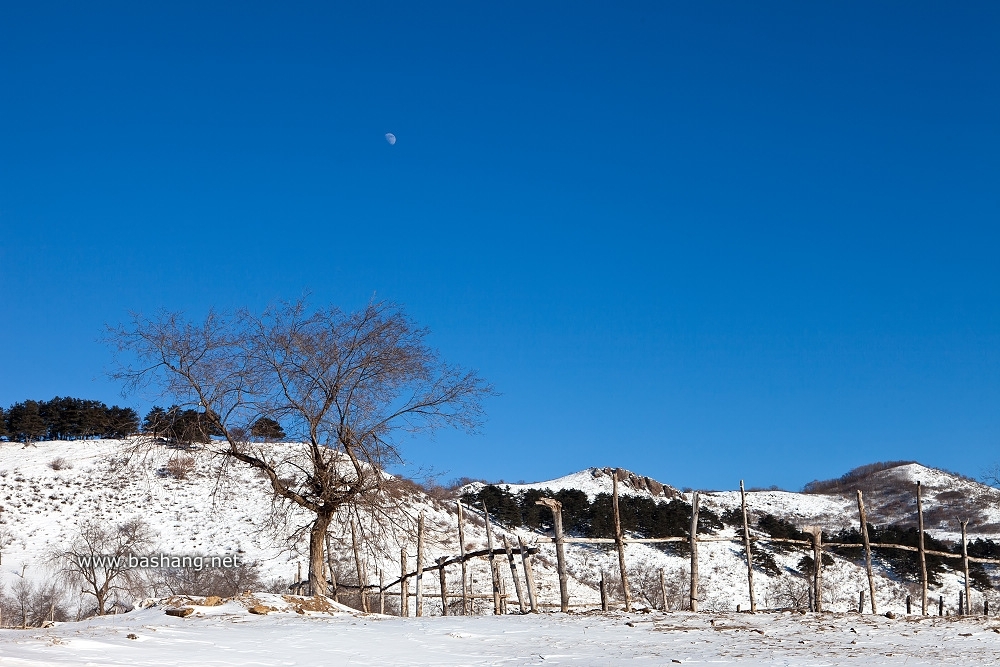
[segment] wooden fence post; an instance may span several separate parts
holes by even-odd
[[[379,613],[385,615],[385,599],[384,570],[379,569]]]
[[[662,605],[663,611],[667,611],[667,601],[665,583],[665,577],[664,570],[665,569],[661,568],[659,574],[660,588],[662,600]]]
[[[415,617],[421,617],[423,612],[422,582],[424,563],[424,516],[421,511],[418,518],[417,549],[416,562],[415,589]]]
[[[859,597],[858,614],[862,614],[864,610],[864,589],[859,592]]]
[[[866,571],[869,585],[870,603],[872,614],[877,614],[874,579],[872,566],[871,549],[867,526],[868,525],[866,511],[863,499],[863,493],[859,488],[857,491],[857,501],[859,510],[860,522],[860,530],[863,541],[865,553]]]
[[[518,540],[527,587],[530,607],[531,612],[537,613],[538,609],[537,602],[537,591],[535,585],[531,563],[531,556],[521,537],[519,535]]]
[[[692,507],[690,537],[691,562],[690,581],[690,593],[689,597],[690,607],[691,612],[698,612],[698,556],[697,537],[699,505],[699,494],[694,490],[692,498]]]
[[[911,596],[908,594],[906,597],[906,614],[909,615],[912,613],[911,604]]]
[[[965,605],[964,609],[966,615],[971,607],[970,587],[969,566],[969,562],[967,546],[967,531],[968,519],[960,522],[962,530],[962,551],[964,578]]]
[[[448,616],[448,602],[446,580],[446,575],[444,563],[447,559],[445,555],[437,559],[439,573],[440,593],[442,608],[442,616]]]
[[[552,498],[543,498],[536,501],[536,504],[547,506],[552,510],[554,519],[554,532],[560,589],[560,608],[563,613],[568,612],[569,606],[568,577],[564,548],[564,541],[561,510],[562,503]]]
[[[917,489],[918,530],[918,544],[919,560],[921,568],[921,615],[927,615],[928,580],[927,575],[926,558],[924,542],[924,525],[922,507],[922,489],[921,482],[917,481],[916,485]]]
[[[631,597],[626,566],[624,541],[620,518],[619,501],[618,480],[620,469],[616,468],[613,475],[613,510],[615,533],[615,541],[618,553],[621,578],[626,612],[631,612]]]
[[[488,509],[484,501],[483,506],[487,536],[488,556],[489,565],[491,572],[493,590],[494,608],[494,614],[499,616],[502,612],[501,583],[499,570],[495,559],[494,544],[491,525]]]
[[[357,529],[353,520],[351,526],[352,542],[356,566],[359,585],[359,591],[362,611],[366,613],[370,612],[369,604],[366,587],[367,583],[367,574],[364,569],[360,554],[359,542],[357,535]]]
[[[608,611],[608,605],[605,575],[602,569],[599,586],[601,601],[601,607],[604,612]]]
[[[503,535],[503,541],[504,547],[506,552],[516,593],[521,614],[527,613],[527,609],[525,605],[522,585],[517,573],[515,561],[513,553],[506,535]]]
[[[461,566],[463,610],[463,615],[469,615],[469,601],[467,585],[467,565],[465,553],[464,518],[464,511],[460,499],[457,503],[457,513],[459,545],[461,561]]]
[[[327,558],[327,565],[334,601],[339,603],[339,592],[336,575],[334,571],[331,544],[331,539],[328,532],[325,536],[325,543]]]
[[[749,594],[751,609],[751,613],[756,612],[756,606],[753,575],[753,568],[749,527],[745,488],[744,487],[744,481],[740,479],[740,486],[743,524],[745,553],[746,557]],[[661,589],[662,587],[662,569],[661,571]]]
[[[408,557],[406,548],[402,546],[400,561],[401,568],[400,591],[400,616],[405,617],[409,617],[409,606],[408,602],[409,594],[409,583],[407,575],[407,565]]]
[[[804,526],[803,531],[811,534],[812,538],[812,542],[814,563],[814,576],[813,587],[814,611],[818,612],[822,612],[822,529],[818,526]]]

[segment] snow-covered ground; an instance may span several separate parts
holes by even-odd
[[[247,614],[247,601],[231,601],[216,607],[193,606],[195,613],[185,619],[166,616],[161,606],[43,629],[0,631],[0,667],[127,665],[143,666],[198,665],[207,667],[320,665],[393,666],[469,666],[572,665],[576,666],[702,664],[781,665],[958,665],[991,664],[1000,658],[1000,624],[996,619],[919,617],[897,618],[856,614],[636,613],[400,618],[337,611],[296,613],[295,604],[261,595],[253,602],[283,609],[263,616]]]

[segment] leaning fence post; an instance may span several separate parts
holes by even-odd
[[[385,614],[385,595],[384,574],[384,570],[379,569],[379,614]]]
[[[328,532],[325,535],[325,543],[327,559],[327,566],[329,573],[330,583],[333,595],[332,595],[335,602],[339,603],[339,593],[336,576],[334,571],[333,562],[333,558],[331,546],[331,538]]]
[[[536,504],[549,507],[552,511],[554,519],[554,533],[560,589],[560,608],[563,613],[568,612],[569,606],[568,577],[564,548],[564,541],[561,509],[562,503],[552,498],[542,498],[537,500]]]
[[[804,526],[803,531],[811,534],[812,538],[814,565],[814,576],[813,587],[814,611],[818,612],[822,612],[822,529],[817,526]]]
[[[749,527],[744,481],[740,479],[740,486],[743,524],[745,553],[746,557],[749,594],[751,608],[751,612],[756,612],[756,606],[753,575],[753,568]],[[662,587],[662,569],[661,571],[661,589]]]
[[[518,536],[519,547],[526,581],[527,585],[530,608],[531,612],[537,613],[538,609],[537,602],[537,593],[531,563],[531,556],[521,537]]]
[[[440,593],[442,608],[442,616],[448,616],[448,603],[445,568],[444,564],[447,559],[446,555],[437,559],[439,573]]]
[[[416,587],[415,594],[416,598],[415,603],[415,615],[421,618],[423,610],[422,581],[424,562],[424,514],[421,512],[418,518],[417,546],[415,586]]]
[[[401,547],[400,566],[401,573],[400,584],[400,616],[405,617],[409,617],[409,607],[408,603],[409,591],[409,585],[407,573],[407,563],[408,557],[406,547]]]
[[[927,615],[928,577],[927,572],[925,548],[924,543],[924,525],[922,507],[922,489],[921,482],[917,481],[916,485],[917,491],[918,531],[918,546],[919,560],[921,568],[921,615]]]
[[[369,614],[370,610],[366,587],[367,583],[367,576],[361,559],[357,531],[354,521],[352,519],[351,526],[352,544],[353,548],[359,584],[359,592],[362,611]]]
[[[508,560],[515,589],[518,601],[520,613],[524,615],[527,611],[525,604],[522,585],[517,573],[515,561],[513,553],[506,535],[504,535],[502,539]]]
[[[624,538],[620,518],[619,503],[618,480],[620,469],[616,468],[613,475],[613,492],[612,496],[615,533],[615,541],[618,553],[620,572],[626,612],[631,612],[631,597],[627,573],[625,557]]]
[[[458,531],[460,556],[461,560],[461,569],[462,583],[463,615],[469,615],[469,601],[467,583],[467,565],[465,551],[464,522],[464,511],[460,499],[457,503],[457,509]]]
[[[968,519],[960,522],[962,530],[962,552],[964,576],[965,606],[964,608],[965,614],[968,614],[971,606],[969,567],[969,562],[967,544],[967,531]]]
[[[659,572],[660,588],[661,595],[663,603],[663,611],[667,611],[667,601],[664,570],[662,567]]]
[[[493,589],[494,609],[494,614],[499,616],[502,612],[501,583],[499,571],[495,558],[493,537],[488,508],[483,501],[484,516],[487,536],[488,556],[489,565],[491,572]]]
[[[697,537],[699,505],[699,495],[697,491],[694,491],[692,497],[692,508],[690,534],[691,566],[690,571],[690,609],[693,613],[698,611],[698,556]]]
[[[863,540],[866,564],[866,570],[869,586],[870,602],[872,614],[877,614],[874,579],[872,566],[871,549],[867,526],[868,525],[866,511],[863,499],[863,493],[859,488],[857,491],[857,499],[859,511],[861,535]]]

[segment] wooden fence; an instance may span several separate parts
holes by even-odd
[[[742,544],[745,555],[750,611],[756,611],[752,547],[753,543],[776,543],[810,547],[813,553],[813,570],[809,589],[812,611],[822,611],[823,551],[829,548],[864,550],[871,613],[877,614],[876,587],[872,564],[872,549],[896,549],[918,553],[921,573],[921,614],[928,614],[928,575],[926,559],[927,555],[962,560],[964,590],[959,596],[959,614],[970,613],[969,562],[1000,565],[1000,559],[968,556],[967,520],[960,521],[962,537],[962,554],[925,549],[921,482],[916,483],[918,522],[918,547],[869,541],[867,516],[862,490],[857,490],[857,505],[862,543],[823,542],[820,526],[803,526],[801,531],[810,534],[809,540],[753,536],[750,532],[744,484],[740,482],[742,518],[742,534],[736,537],[698,536],[699,492],[693,492],[690,533],[684,537],[628,538],[622,530],[619,508],[618,475],[618,470],[613,476],[612,502],[615,538],[581,538],[564,535],[561,503],[550,497],[536,501],[553,512],[553,537],[538,537],[539,542],[554,543],[560,592],[559,610],[566,613],[571,607],[592,605],[570,605],[569,578],[565,552],[566,544],[614,544],[617,550],[625,611],[632,611],[632,601],[626,565],[626,548],[628,544],[688,543],[690,551],[690,588],[688,608],[698,612],[698,545],[702,543],[731,542]],[[500,573],[503,559],[508,562],[520,613],[538,612],[541,607],[557,606],[539,603],[532,566],[532,556],[538,553],[538,547],[529,546],[519,537],[516,549],[503,537],[503,548],[495,546],[488,508],[483,507],[488,543],[486,550],[465,552],[464,505],[457,501],[460,555],[438,558],[432,566],[424,562],[424,523],[422,514],[418,519],[416,570],[408,573],[406,548],[401,549],[401,577],[388,583],[381,580],[378,585],[352,586],[337,583],[331,563],[328,569],[335,598],[341,589],[359,591],[363,610],[372,611],[368,593],[377,592],[380,612],[384,613],[387,590],[399,586],[400,616],[409,616],[409,598],[416,598],[415,616],[423,616],[423,576],[430,572],[438,572],[439,592],[443,614],[448,615],[449,598],[462,598],[462,614],[470,614],[473,599],[492,599],[494,614],[506,614],[508,596]],[[488,558],[492,582],[492,594],[473,595],[468,589],[467,561],[484,556]],[[446,566],[461,564],[461,593],[450,593],[447,587]],[[356,533],[351,526],[359,582],[368,580],[359,552]],[[600,582],[601,606],[605,611],[610,607],[603,575]],[[524,581],[524,587],[518,574],[515,553],[520,557]],[[664,574],[660,571],[660,588],[666,605]],[[858,611],[863,612],[865,595],[861,591]],[[938,599],[938,612],[943,615],[943,598]],[[416,592],[408,592],[411,579]],[[909,595],[906,610],[910,613]],[[305,582],[296,585],[300,591]]]

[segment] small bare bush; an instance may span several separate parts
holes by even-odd
[[[72,469],[72,463],[68,461],[62,457],[58,457],[49,462],[49,466],[52,470],[56,471]]]
[[[153,590],[159,594],[232,597],[248,590],[252,591],[287,592],[287,585],[283,582],[271,582],[270,586],[263,580],[258,563],[241,563],[238,567],[224,568],[214,568],[204,567],[199,570],[191,568],[171,568],[159,571],[153,576],[152,584]]]
[[[191,456],[183,455],[181,456],[176,456],[170,459],[164,469],[166,474],[178,480],[185,480],[195,471],[195,459]]]
[[[765,590],[765,604],[770,608],[801,610],[808,610],[810,602],[809,588],[811,583],[805,578],[792,575],[787,575],[770,579]]]

